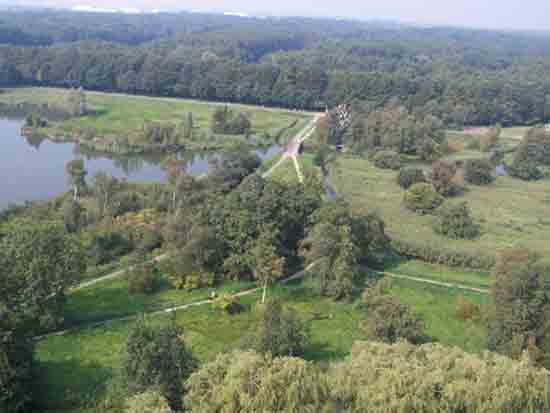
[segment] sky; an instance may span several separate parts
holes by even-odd
[[[461,26],[483,28],[550,30],[550,0],[315,0],[279,0],[275,1],[243,0],[0,0],[0,5],[27,5],[61,7],[70,8],[80,6],[108,9],[185,10],[191,10],[246,13],[256,15],[285,15],[345,17],[368,20],[377,19],[390,20],[411,23]]]

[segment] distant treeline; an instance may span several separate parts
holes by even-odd
[[[228,101],[306,109],[322,109],[345,102],[360,102],[365,107],[376,109],[397,102],[411,112],[431,113],[450,125],[460,126],[470,124],[534,124],[550,120],[550,36],[448,28],[422,28],[388,24],[298,18],[276,19],[248,19],[226,16],[195,14],[168,14],[133,16],[58,12],[6,13],[0,15],[0,85],[82,86],[86,89]]]

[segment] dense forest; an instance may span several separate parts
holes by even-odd
[[[546,35],[447,28],[427,28],[367,22],[297,18],[262,19],[200,14],[117,15],[67,12],[3,12],[0,17],[0,85],[82,86],[86,89],[228,101],[306,109],[322,109],[346,102],[359,102],[371,110],[398,103],[411,112],[429,113],[454,126],[477,124],[537,124],[550,118],[550,46]]]

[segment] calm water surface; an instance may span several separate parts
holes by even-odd
[[[161,167],[162,155],[144,155],[116,158],[87,151],[72,143],[53,143],[49,141],[23,137],[20,133],[22,120],[0,119],[0,210],[10,204],[49,198],[69,189],[65,172],[65,164],[72,159],[84,159],[89,181],[99,170],[120,178],[125,178],[132,182],[164,182],[166,174]],[[196,153],[188,152],[181,155],[182,159],[186,160],[186,169],[188,173],[196,175],[207,173],[209,169],[209,160],[219,155],[215,152],[207,152]],[[281,150],[279,146],[275,145],[267,149],[256,151],[263,160],[268,159]]]

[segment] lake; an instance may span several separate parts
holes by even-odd
[[[139,155],[116,158],[108,155],[91,152],[73,143],[56,143],[46,140],[22,137],[20,132],[22,120],[0,119],[0,210],[12,203],[46,199],[68,190],[65,165],[68,161],[79,158],[84,159],[89,181],[99,170],[120,178],[125,178],[131,182],[165,182],[166,173],[161,167],[163,155]],[[218,156],[217,152],[185,152],[179,156],[186,161],[186,172],[195,175],[207,173],[209,169],[209,160]],[[269,159],[282,149],[277,145],[271,147],[257,150],[256,153],[264,160]]]

